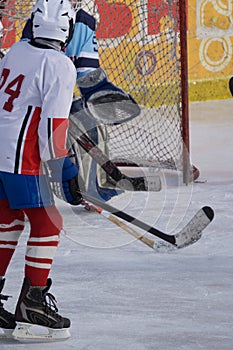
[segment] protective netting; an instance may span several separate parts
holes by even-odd
[[[14,42],[19,40],[26,20],[30,15],[31,10],[36,1],[28,0],[0,0],[0,10],[2,18],[3,30],[1,41],[1,51],[5,53],[11,46]]]
[[[183,116],[181,105],[181,62],[180,39],[180,10],[178,1],[170,0],[165,2],[157,0],[111,1],[102,1],[96,0],[100,17],[100,21],[97,31],[97,36],[100,50],[101,66],[104,67],[111,81],[131,93],[142,108],[140,116],[126,123],[116,126],[108,126],[110,156],[112,160],[123,162],[134,162],[140,165],[151,165],[182,169],[183,157],[182,118],[188,116]]]
[[[124,124],[112,126],[107,126],[109,151],[111,160],[128,163],[133,162],[142,165],[159,166],[183,170],[183,132],[184,118],[189,117],[182,112],[181,56],[180,39],[180,7],[179,0],[169,0],[165,1],[157,0],[104,0],[82,0],[82,5],[84,9],[96,17],[98,25],[96,33],[99,46],[100,61],[101,65],[106,71],[111,81],[131,94],[142,108],[142,112],[139,116]],[[8,0],[2,1],[5,6],[1,11],[4,28],[4,34],[2,38],[2,49],[7,50],[20,36],[25,22],[35,1],[19,0]]]

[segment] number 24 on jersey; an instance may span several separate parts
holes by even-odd
[[[3,109],[9,112],[11,112],[13,108],[13,103],[15,99],[19,97],[21,91],[21,87],[24,79],[26,77],[22,74],[19,75],[8,83],[9,79],[10,70],[6,68],[4,68],[1,75],[0,82],[0,90],[4,88],[4,92],[9,96],[3,106]]]

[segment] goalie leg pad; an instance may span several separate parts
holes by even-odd
[[[96,121],[87,109],[83,109],[81,99],[75,99],[72,104],[70,116],[69,132],[68,143],[69,155],[71,159],[79,168],[79,175],[84,181],[84,191],[85,191],[94,196],[100,197],[105,200],[109,200],[123,191],[117,190],[111,185],[109,186],[107,174],[96,162],[91,155],[80,146],[75,138],[84,133],[88,133],[91,138],[106,155],[108,155],[107,136],[106,128],[103,124],[98,126],[97,125]]]

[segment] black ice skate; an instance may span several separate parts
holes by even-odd
[[[14,338],[21,341],[52,341],[65,340],[70,337],[69,326],[70,328],[70,320],[59,315],[58,310],[55,304],[56,300],[52,294],[48,292],[52,283],[51,279],[47,279],[47,286],[43,287],[37,287],[31,286],[28,278],[25,278],[16,308],[15,314],[16,326],[13,335]],[[38,327],[33,326],[40,326],[38,334]],[[37,333],[33,332],[33,328]]]
[[[8,300],[9,296],[1,294],[2,291],[5,283],[5,279],[0,279],[0,329],[1,327],[4,333],[0,335],[9,338],[7,337],[12,337],[12,333],[16,325],[15,320],[15,316],[11,313],[4,309],[4,306],[2,302]]]

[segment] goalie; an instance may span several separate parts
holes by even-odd
[[[73,130],[75,125],[77,134],[87,133],[108,158],[107,136],[108,137],[105,124],[121,122],[121,119],[128,111],[132,117],[139,114],[139,109],[137,105],[130,96],[120,89],[109,82],[106,74],[99,64],[98,48],[95,31],[96,27],[96,21],[93,15],[87,12],[84,1],[71,1],[77,11],[75,28],[73,37],[66,49],[66,55],[72,59],[75,65],[77,72],[77,84],[82,98],[75,99],[72,105],[70,117]],[[76,141],[71,132],[70,133],[71,149],[74,156],[78,154],[76,158],[79,162],[80,173],[85,181],[85,185],[86,191],[95,196],[101,196],[102,199],[108,200],[122,191],[113,189],[109,189],[109,178],[105,171],[96,162]],[[119,104],[123,107],[124,113],[123,114]],[[79,119],[77,123],[75,119]]]
[[[95,31],[96,25],[96,21],[94,17],[94,13],[89,13],[90,10],[86,8],[85,2],[81,0],[71,2],[76,12],[76,18],[73,37],[69,44],[65,50],[65,54],[70,57],[76,67],[77,75],[77,85],[82,96],[74,99],[71,109],[70,117],[72,124],[72,132],[69,133],[69,143],[70,155],[79,167],[80,175],[84,180],[85,191],[94,196],[98,196],[107,201],[122,191],[115,189],[113,183],[109,184],[109,177],[97,162],[80,146],[76,140],[76,136],[86,132],[108,158],[107,135],[105,124],[122,122],[139,114],[140,112],[139,107],[129,95],[111,83],[108,79],[104,70],[100,67],[98,49]],[[27,40],[32,37],[31,20],[29,19],[23,31],[22,40]]]

